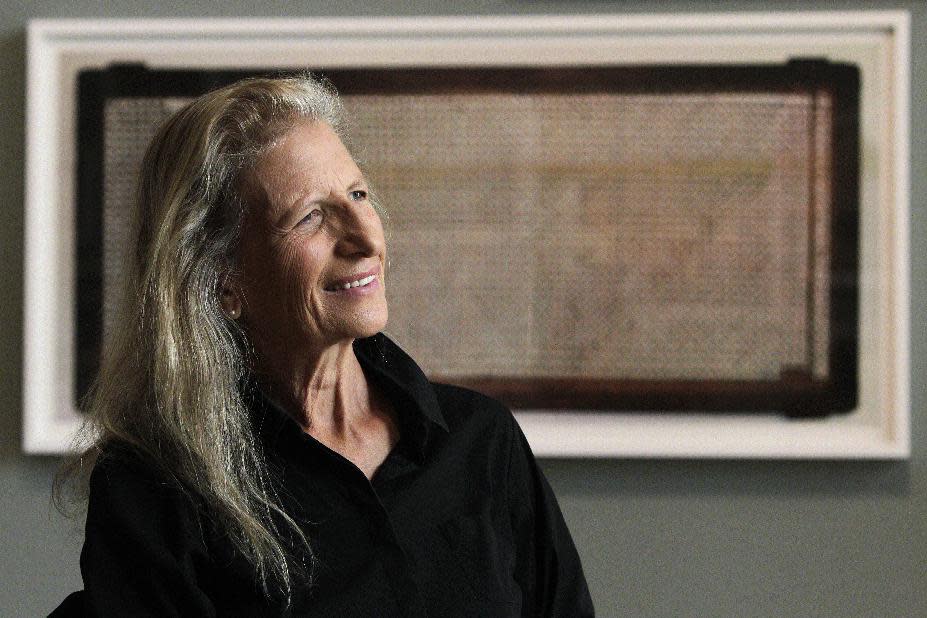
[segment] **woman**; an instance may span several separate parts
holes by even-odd
[[[205,95],[178,112],[158,131],[143,161],[138,196],[140,228],[134,278],[117,342],[106,358],[90,407],[94,443],[80,458],[81,469],[91,469],[85,545],[80,560],[86,590],[71,596],[62,607],[92,615],[497,616],[587,616],[593,611],[579,560],[554,498],[509,410],[472,391],[430,383],[411,359],[381,332],[387,322],[384,231],[366,180],[341,140],[340,103],[332,88],[309,77],[247,80]]]

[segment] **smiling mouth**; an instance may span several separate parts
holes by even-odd
[[[339,283],[325,288],[326,291],[338,291],[367,286],[376,279],[376,275],[372,274],[358,279],[356,280],[343,283]]]

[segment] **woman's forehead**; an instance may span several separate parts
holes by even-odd
[[[356,163],[334,130],[326,123],[307,119],[300,121],[276,140],[262,155],[248,174],[246,179],[252,190],[257,190],[267,202],[267,206],[276,209],[287,207],[297,200],[304,199],[318,193],[328,194],[333,190],[341,190],[364,179]]]

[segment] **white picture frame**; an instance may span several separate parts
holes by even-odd
[[[899,459],[910,455],[909,283],[909,15],[902,11],[637,15],[311,18],[297,20],[243,18],[239,19],[32,20],[28,28],[26,175],[24,268],[23,447],[27,453],[63,453],[70,447],[81,417],[74,404],[74,257],[76,81],[79,70],[140,61],[153,68],[263,68],[300,66],[306,57],[325,67],[620,65],[635,64],[714,64],[784,62],[792,57],[819,57],[857,64],[861,75],[859,406],[849,414],[797,421],[775,414],[738,414],[648,413],[564,410],[524,410],[516,415],[536,454],[545,457],[615,457]]]

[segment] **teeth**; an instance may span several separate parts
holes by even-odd
[[[367,285],[375,279],[375,275],[371,275],[361,279],[351,282],[339,285],[336,289],[342,289],[347,290],[347,289],[359,287]]]

